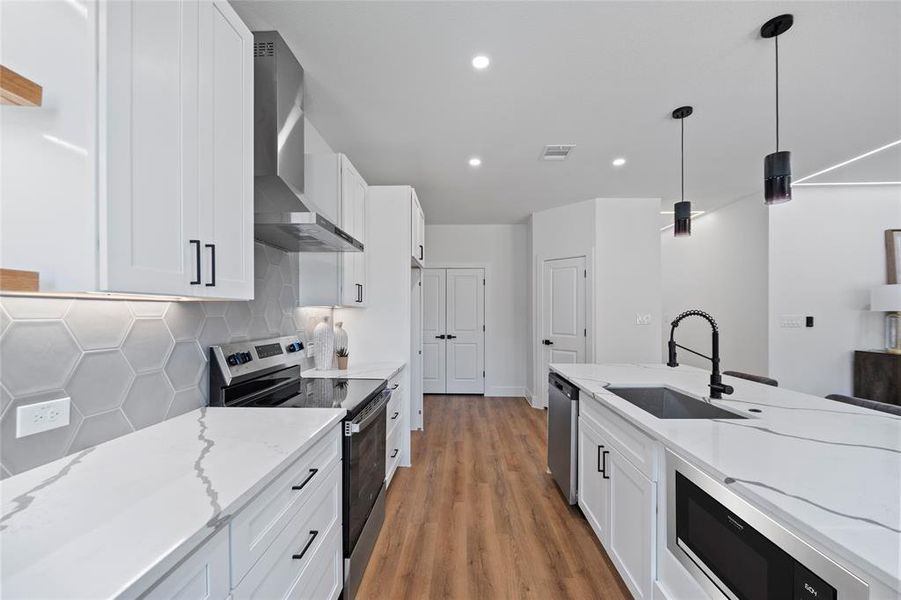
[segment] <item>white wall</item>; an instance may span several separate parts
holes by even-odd
[[[721,332],[720,349],[722,368],[762,375],[768,375],[768,209],[758,195],[734,203],[693,220],[691,237],[675,238],[671,227],[661,233],[663,320],[663,342],[668,341],[672,319],[684,310],[699,309],[709,312],[716,320]],[[709,355],[711,334],[710,328],[704,320],[692,318],[681,322],[675,338],[681,344]],[[679,362],[709,369],[711,363],[682,350],[679,354]]]
[[[814,394],[852,393],[852,358],[854,349],[882,348],[883,344],[883,313],[869,312],[869,288],[885,283],[884,229],[901,228],[901,186],[858,187],[815,187],[795,188],[793,202],[770,208],[770,283],[772,292],[770,320],[770,372],[784,387]],[[782,328],[778,326],[781,315],[812,315],[816,319],[814,328]]]
[[[426,267],[486,266],[486,313],[485,396],[525,396],[529,387],[527,379],[529,314],[528,309],[528,275],[529,257],[527,245],[527,227],[523,224],[509,225],[426,225],[427,257]]]
[[[659,216],[660,198],[627,198],[619,199],[603,198],[596,201],[595,312],[595,348],[594,361],[598,363],[623,362],[660,362],[662,355],[660,337],[662,312],[661,299]],[[647,325],[637,325],[638,314],[652,316]]]
[[[595,199],[534,213],[531,220],[532,246],[531,269],[532,334],[529,341],[533,372],[534,406],[543,406],[546,401],[546,373],[540,371],[543,348],[538,343],[538,298],[540,281],[539,270],[544,260],[586,255],[589,263],[588,300],[588,362],[660,362],[662,356],[661,329],[659,198],[625,198],[621,199]],[[650,325],[638,325],[635,320],[638,313],[651,315]]]

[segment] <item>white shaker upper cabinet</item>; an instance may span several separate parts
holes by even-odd
[[[63,294],[110,293],[232,299],[253,297],[252,193],[253,163],[253,75],[252,34],[226,1],[121,1],[84,3],[84,19],[74,17],[71,2],[4,3],[2,26],[4,64],[33,77],[45,87],[45,106],[31,110],[4,106],[0,144],[18,150],[3,157],[1,267],[39,271],[42,292]]]
[[[424,213],[415,191],[411,187],[411,265],[420,267],[424,266],[425,258],[425,222]]]
[[[299,264],[301,285],[299,303],[308,306],[321,306],[364,307],[368,302],[366,239],[366,205],[369,186],[344,154],[306,154],[305,159],[305,186],[304,195],[311,210],[315,210],[334,222],[337,227],[364,244],[364,252],[299,253]]]
[[[107,270],[101,270],[100,287],[113,292],[152,293],[250,300],[253,296],[252,179],[252,149],[253,89],[252,34],[226,2],[131,2],[105,3],[107,39],[100,82],[107,92],[101,95],[101,128],[105,121],[106,190],[100,194],[106,209],[106,224],[100,230]]]

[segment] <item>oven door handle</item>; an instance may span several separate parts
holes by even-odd
[[[366,429],[375,422],[381,413],[382,409],[386,406],[391,397],[391,391],[386,389],[380,393],[379,397],[371,403],[370,408],[359,415],[353,420],[346,423],[345,430],[345,435],[350,435],[361,432]]]

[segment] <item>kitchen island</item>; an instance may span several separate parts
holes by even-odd
[[[898,598],[901,591],[901,418],[895,416],[727,376],[722,379],[735,390],[721,400],[708,400],[709,372],[684,365],[673,369],[661,364],[627,365],[552,364],[550,368],[581,389],[582,413],[600,406],[703,471],[869,585],[869,598]],[[615,387],[666,387],[742,415],[746,419],[658,419],[607,389]],[[657,529],[657,579],[673,566],[665,564],[666,531]],[[656,511],[664,515],[666,497],[661,488]]]

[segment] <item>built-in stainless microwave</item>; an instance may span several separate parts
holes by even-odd
[[[731,600],[867,600],[868,585],[738,496],[724,485],[671,451],[667,449],[667,548],[713,598],[727,598]]]

